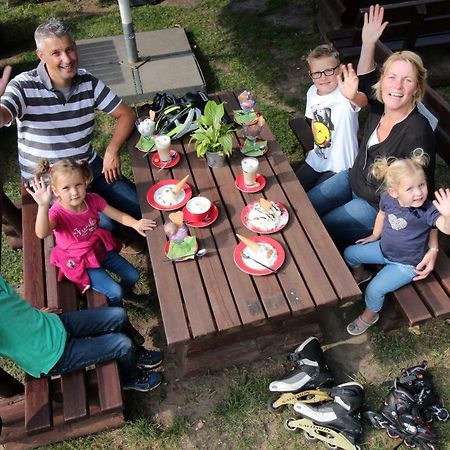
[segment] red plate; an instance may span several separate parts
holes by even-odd
[[[276,228],[269,230],[263,230],[254,225],[249,222],[248,216],[250,212],[253,208],[259,201],[255,201],[250,203],[244,207],[241,213],[241,220],[245,227],[251,231],[262,234],[269,234],[277,232],[284,228],[288,222],[289,218],[289,214],[285,206],[280,203],[275,201],[274,203],[280,208],[281,212],[281,216],[278,224]]]
[[[154,166],[158,168],[163,168],[168,169],[175,166],[180,160],[180,154],[176,152],[176,151],[172,149],[169,153],[172,159],[168,162],[164,162],[160,160],[158,153],[154,153],[152,156],[151,161]]]
[[[167,258],[172,259],[168,257],[168,254],[170,246],[170,240],[168,240],[164,246],[164,252]],[[179,258],[175,259],[177,261],[186,261],[189,259],[184,259],[184,257]],[[195,254],[198,250],[198,241],[196,241],[196,244],[194,252]]]
[[[183,208],[184,218],[186,224],[190,227],[206,227],[214,223],[217,219],[219,215],[219,211],[217,206],[213,203],[211,203],[211,209],[209,214],[204,221],[189,221],[189,212],[188,212],[186,207]]]
[[[241,174],[236,178],[235,183],[236,188],[243,192],[250,193],[255,193],[260,191],[264,188],[266,184],[266,180],[265,177],[260,174],[257,174],[256,178],[256,182],[260,184],[252,187],[249,187],[244,184],[244,178],[243,174]]]
[[[165,205],[160,203],[156,201],[155,196],[157,197],[162,191],[164,187],[171,186],[175,186],[180,180],[169,179],[171,180],[165,180],[157,183],[148,190],[147,195],[147,200],[150,205],[154,208],[160,210],[167,210],[167,211],[179,209],[179,208],[183,207],[192,196],[192,190],[190,186],[186,183],[184,183],[182,191],[177,199],[179,200],[176,204],[172,205]]]
[[[251,260],[245,259],[242,258],[241,254],[246,247],[244,243],[240,242],[234,250],[233,257],[235,264],[245,273],[258,276],[272,274],[271,270],[265,268],[260,265],[261,269],[255,268],[259,266],[259,264]],[[274,270],[278,270],[284,262],[285,258],[285,251],[279,242],[267,236],[255,236],[250,238],[253,242],[263,243],[274,248],[277,253],[277,259],[269,266]]]

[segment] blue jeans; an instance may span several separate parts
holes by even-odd
[[[103,160],[99,155],[89,164],[93,174],[93,180],[90,187],[91,191],[96,193],[106,200],[107,203],[117,209],[130,215],[138,220],[142,218],[136,188],[134,184],[124,177],[113,183],[108,184],[102,172],[103,166]],[[111,231],[114,227],[115,222],[100,212],[100,227]]]
[[[90,279],[92,289],[105,295],[108,299],[111,306],[123,307],[122,299],[125,294],[131,291],[134,285],[139,280],[139,271],[129,262],[115,251],[109,251],[105,256],[101,263],[101,268],[86,269]],[[120,283],[116,282],[106,271],[107,270],[117,275],[121,278]]]
[[[307,195],[335,243],[347,245],[353,243],[358,239],[366,237],[372,233],[373,228],[378,211],[364,199],[360,198],[353,193],[348,179],[349,171],[342,171],[321,183],[310,190]]]
[[[48,375],[58,375],[82,369],[90,365],[117,359],[122,381],[126,382],[137,378],[138,372],[136,362],[135,349],[130,338],[130,325],[126,311],[122,308],[115,308],[107,307],[64,313],[58,316],[63,324],[67,332],[67,339],[64,352],[54,367],[49,371]]]
[[[414,266],[393,262],[384,257],[380,247],[380,240],[366,244],[358,244],[347,247],[344,252],[344,258],[349,266],[354,267],[363,264],[383,264],[385,265],[370,282],[366,288],[365,293],[365,302],[368,309],[374,312],[379,312],[382,308],[386,294],[394,291],[411,282],[416,275]]]

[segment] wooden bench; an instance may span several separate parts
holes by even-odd
[[[84,435],[123,425],[123,403],[118,370],[116,361],[110,361],[87,369],[56,377],[42,377],[38,379],[25,375],[25,394],[18,397],[12,412],[0,404],[0,414],[4,420],[4,430],[0,441],[13,448],[23,448],[45,444]],[[49,237],[43,241],[36,237],[34,229],[37,206],[31,196],[24,193],[22,201],[23,224],[24,298],[38,308],[49,306],[60,307],[66,312],[78,310],[79,296],[74,284],[66,280],[57,283],[57,270],[49,263],[50,253],[53,246],[53,238]],[[88,308],[107,305],[106,298],[100,294],[90,291],[87,296]]]
[[[450,2],[446,0],[413,0],[394,3],[384,3],[384,20],[389,22],[383,34],[383,42],[392,50],[416,50],[424,48],[450,45]],[[354,28],[332,31],[327,34],[328,38],[339,51],[344,61],[359,54],[361,47],[361,32],[364,21],[364,14],[370,8],[359,9]]]
[[[450,260],[444,253],[440,251],[435,269],[425,280],[414,282],[398,290],[391,295],[399,311],[409,325],[420,323],[433,317],[445,317],[450,315]],[[438,144],[438,154],[450,165],[450,106],[432,89],[428,87],[424,101],[428,109],[438,118],[439,122],[436,132]],[[313,148],[313,138],[310,126],[304,117],[295,117],[288,122],[305,153]],[[380,65],[392,51],[378,41],[376,54],[377,61]]]

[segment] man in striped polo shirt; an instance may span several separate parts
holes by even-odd
[[[136,117],[132,109],[127,105],[102,82],[83,69],[78,68],[78,58],[76,44],[68,28],[58,20],[51,18],[35,30],[36,52],[41,62],[36,69],[19,74],[8,83],[11,67],[5,68],[0,84],[0,127],[10,125],[15,119],[18,131],[18,158],[22,176],[26,181],[33,178],[36,165],[40,159],[47,158],[51,164],[63,158],[87,159],[90,164],[94,177],[91,188],[105,199],[112,206],[131,215],[137,219],[142,218],[135,185],[121,175],[119,150],[132,131]],[[116,122],[112,137],[106,148],[103,160],[92,146],[95,110],[100,110],[115,118]],[[102,226],[109,228],[108,224],[102,222]]]

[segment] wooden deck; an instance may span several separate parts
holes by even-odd
[[[234,140],[234,154],[225,168],[209,170],[205,160],[197,158],[193,146],[187,146],[188,139],[174,142],[172,147],[181,154],[181,162],[172,169],[159,172],[143,154],[134,147],[139,137],[137,132],[128,143],[143,216],[157,221],[159,227],[148,234],[148,244],[168,347],[179,353],[181,376],[252,360],[293,346],[306,337],[321,334],[317,319],[321,309],[339,302],[360,299],[361,292],[310,203],[287,160],[266,123],[260,136],[269,141],[269,151],[260,160],[259,172],[266,177],[267,183],[263,191],[253,194],[242,193],[235,186],[235,179],[241,172],[241,159],[239,129]],[[154,209],[146,202],[146,193],[157,181],[182,178],[190,173],[189,183],[195,195],[201,193],[217,205],[220,214],[218,219],[211,227],[190,229],[191,234],[196,235],[200,246],[209,252],[197,260],[176,263],[164,262],[165,256],[163,249],[166,239],[162,224],[168,220],[168,212]],[[280,242],[286,252],[286,259],[278,274],[260,277],[247,275],[236,266],[233,259],[233,251],[238,242],[235,232],[246,236],[256,235],[244,227],[239,216],[245,205],[262,197],[280,202],[287,207],[290,216],[288,224],[283,230],[270,236]],[[226,92],[212,97],[225,103],[228,114],[239,107],[234,93]]]

